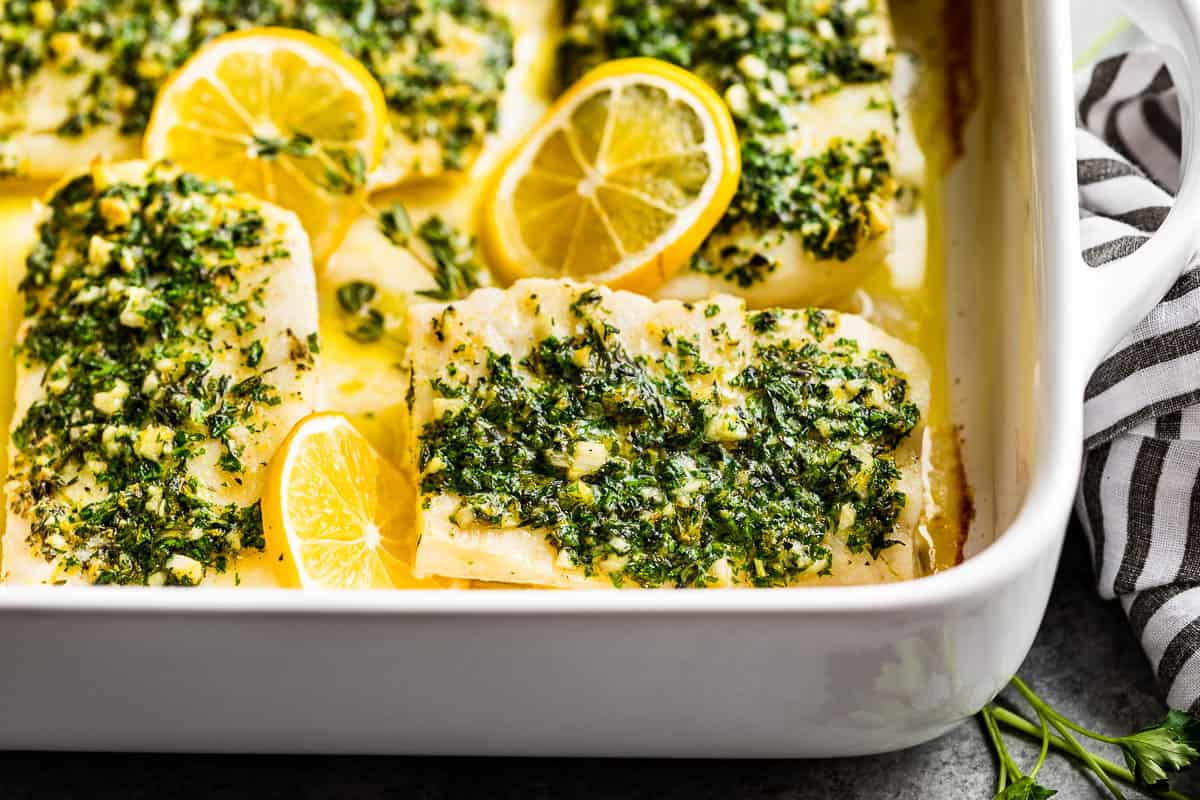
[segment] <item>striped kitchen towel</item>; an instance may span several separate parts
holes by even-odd
[[[1160,304],[1117,346],[1091,378],[1085,394],[1085,457],[1076,508],[1090,539],[1101,594],[1120,599],[1171,707],[1200,712],[1200,261],[1194,260]],[[1077,171],[1081,208],[1080,229],[1084,260],[1093,266],[1121,260],[1137,249],[1164,219],[1178,185],[1181,137],[1178,100],[1169,75],[1158,53],[1148,48],[1105,59],[1081,75],[1077,87]]]

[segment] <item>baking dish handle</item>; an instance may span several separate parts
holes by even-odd
[[[1195,253],[1200,250],[1200,156],[1195,145],[1200,134],[1200,0],[1120,0],[1124,11],[1160,48],[1177,89],[1181,110],[1182,152],[1180,185],[1173,207],[1159,229],[1131,255],[1115,263],[1093,268],[1081,263],[1080,298],[1085,318],[1080,321],[1087,333],[1088,359],[1086,363],[1089,374],[1131,329],[1135,327],[1165,295]]]

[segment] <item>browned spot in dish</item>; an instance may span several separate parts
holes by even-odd
[[[928,566],[933,573],[958,565],[963,561],[966,538],[974,517],[973,492],[968,482],[962,456],[963,432],[961,426],[930,428],[930,469],[928,479],[934,504],[923,512],[922,519],[930,540],[931,550]]]

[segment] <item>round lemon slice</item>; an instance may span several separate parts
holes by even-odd
[[[492,264],[509,278],[563,276],[646,292],[661,284],[685,263],[724,214],[736,190],[741,169],[736,129],[727,107],[713,89],[690,72],[656,59],[634,58],[609,62],[588,73],[562,96],[498,171],[482,217],[483,240]]]
[[[268,467],[262,505],[264,526],[269,552],[283,551],[284,556],[276,565],[277,576],[285,586],[325,589],[377,589],[422,586],[411,575],[411,554],[415,549],[413,538],[414,489],[409,480],[380,455],[341,413],[317,413],[298,422]]]
[[[229,181],[237,187],[296,212],[312,240],[314,256],[320,261],[333,251],[362,207],[366,192],[366,177],[379,162],[388,130],[388,114],[382,89],[362,65],[328,41],[297,30],[262,27],[218,37],[201,48],[165,83],[156,100],[144,140],[144,155],[151,160],[167,159],[195,173]]]

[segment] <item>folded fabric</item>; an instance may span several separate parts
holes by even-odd
[[[1200,712],[1200,262],[1193,261],[1157,307],[1119,344],[1092,376],[1085,394],[1085,452],[1077,509],[1090,540],[1101,595],[1119,598],[1154,670],[1169,706]],[[1104,264],[1115,269],[1150,236],[1166,216],[1179,182],[1181,142],[1179,103],[1161,55],[1148,48],[1105,59],[1080,76],[1077,86],[1077,172],[1081,211],[1080,230],[1084,261],[1094,267]]]

